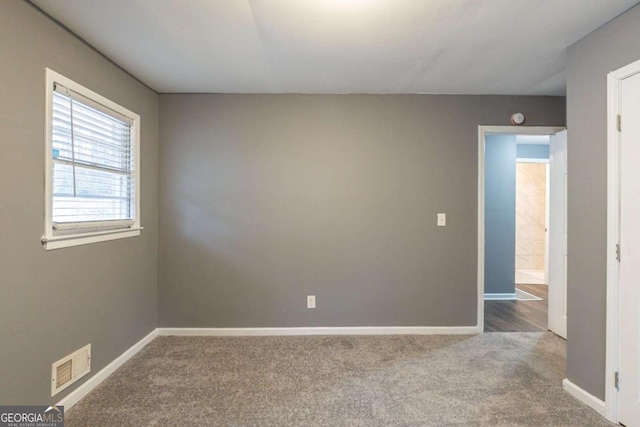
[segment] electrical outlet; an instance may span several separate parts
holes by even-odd
[[[316,299],[315,295],[308,295],[307,298],[307,308],[316,308]]]
[[[446,226],[446,213],[438,213],[437,216],[437,226],[441,226],[442,227]]]

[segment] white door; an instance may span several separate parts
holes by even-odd
[[[567,131],[563,131],[551,136],[550,140],[549,205],[548,239],[549,243],[548,264],[548,291],[549,295],[548,306],[548,326],[551,331],[566,339],[567,335],[567,306],[566,302],[567,276],[567,157],[566,153],[567,137]]]
[[[619,278],[619,371],[620,375],[619,408],[619,421],[628,427],[640,426],[640,377],[639,373],[640,357],[639,347],[640,341],[640,171],[638,165],[640,161],[640,73],[621,81],[620,100],[620,111],[622,122],[620,137],[620,251]]]

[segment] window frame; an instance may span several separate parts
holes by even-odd
[[[44,248],[48,250],[138,236],[143,228],[140,223],[140,116],[124,107],[48,68],[45,68],[45,169],[44,233],[41,239]],[[53,169],[54,165],[53,156],[53,110],[54,84],[59,84],[88,99],[130,119],[132,123],[131,142],[134,158],[135,200],[135,214],[133,221],[128,220],[109,222],[95,222],[90,227],[87,221],[67,224],[56,229],[52,218],[53,210]]]

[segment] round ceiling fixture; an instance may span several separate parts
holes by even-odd
[[[511,116],[511,120],[512,124],[517,125],[522,125],[525,121],[525,115],[522,113],[516,113]]]

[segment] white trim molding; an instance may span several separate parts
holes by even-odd
[[[470,335],[482,333],[477,326],[455,327],[428,327],[408,326],[406,327],[298,327],[250,328],[157,328],[158,335],[163,336],[292,336],[315,335]]]
[[[594,410],[599,414],[605,418],[605,402],[599,399],[573,383],[568,379],[564,379],[562,383],[564,390],[568,393],[575,398],[588,406]]]
[[[517,297],[516,293],[485,293],[484,296],[484,300],[515,300],[518,298]]]
[[[484,279],[484,261],[485,239],[485,184],[484,180],[485,174],[485,135],[490,134],[538,135],[552,135],[557,133],[566,129],[566,127],[548,126],[502,126],[480,125],[478,127],[478,236],[477,243],[478,247],[477,262],[477,327],[479,331],[484,332],[484,292],[485,288]]]
[[[547,158],[516,158],[516,163],[538,163],[549,164],[550,160]]]
[[[118,229],[84,234],[81,236],[76,234],[47,237],[42,237],[41,241],[45,247],[46,250],[50,250],[80,245],[81,245],[119,239],[129,237],[135,237],[139,236],[144,227],[135,227],[137,228]]]
[[[64,398],[55,405],[60,406],[64,406],[65,410],[69,410],[72,407],[79,401],[87,395],[108,377],[158,336],[158,329],[155,329],[147,335],[94,375]]]

